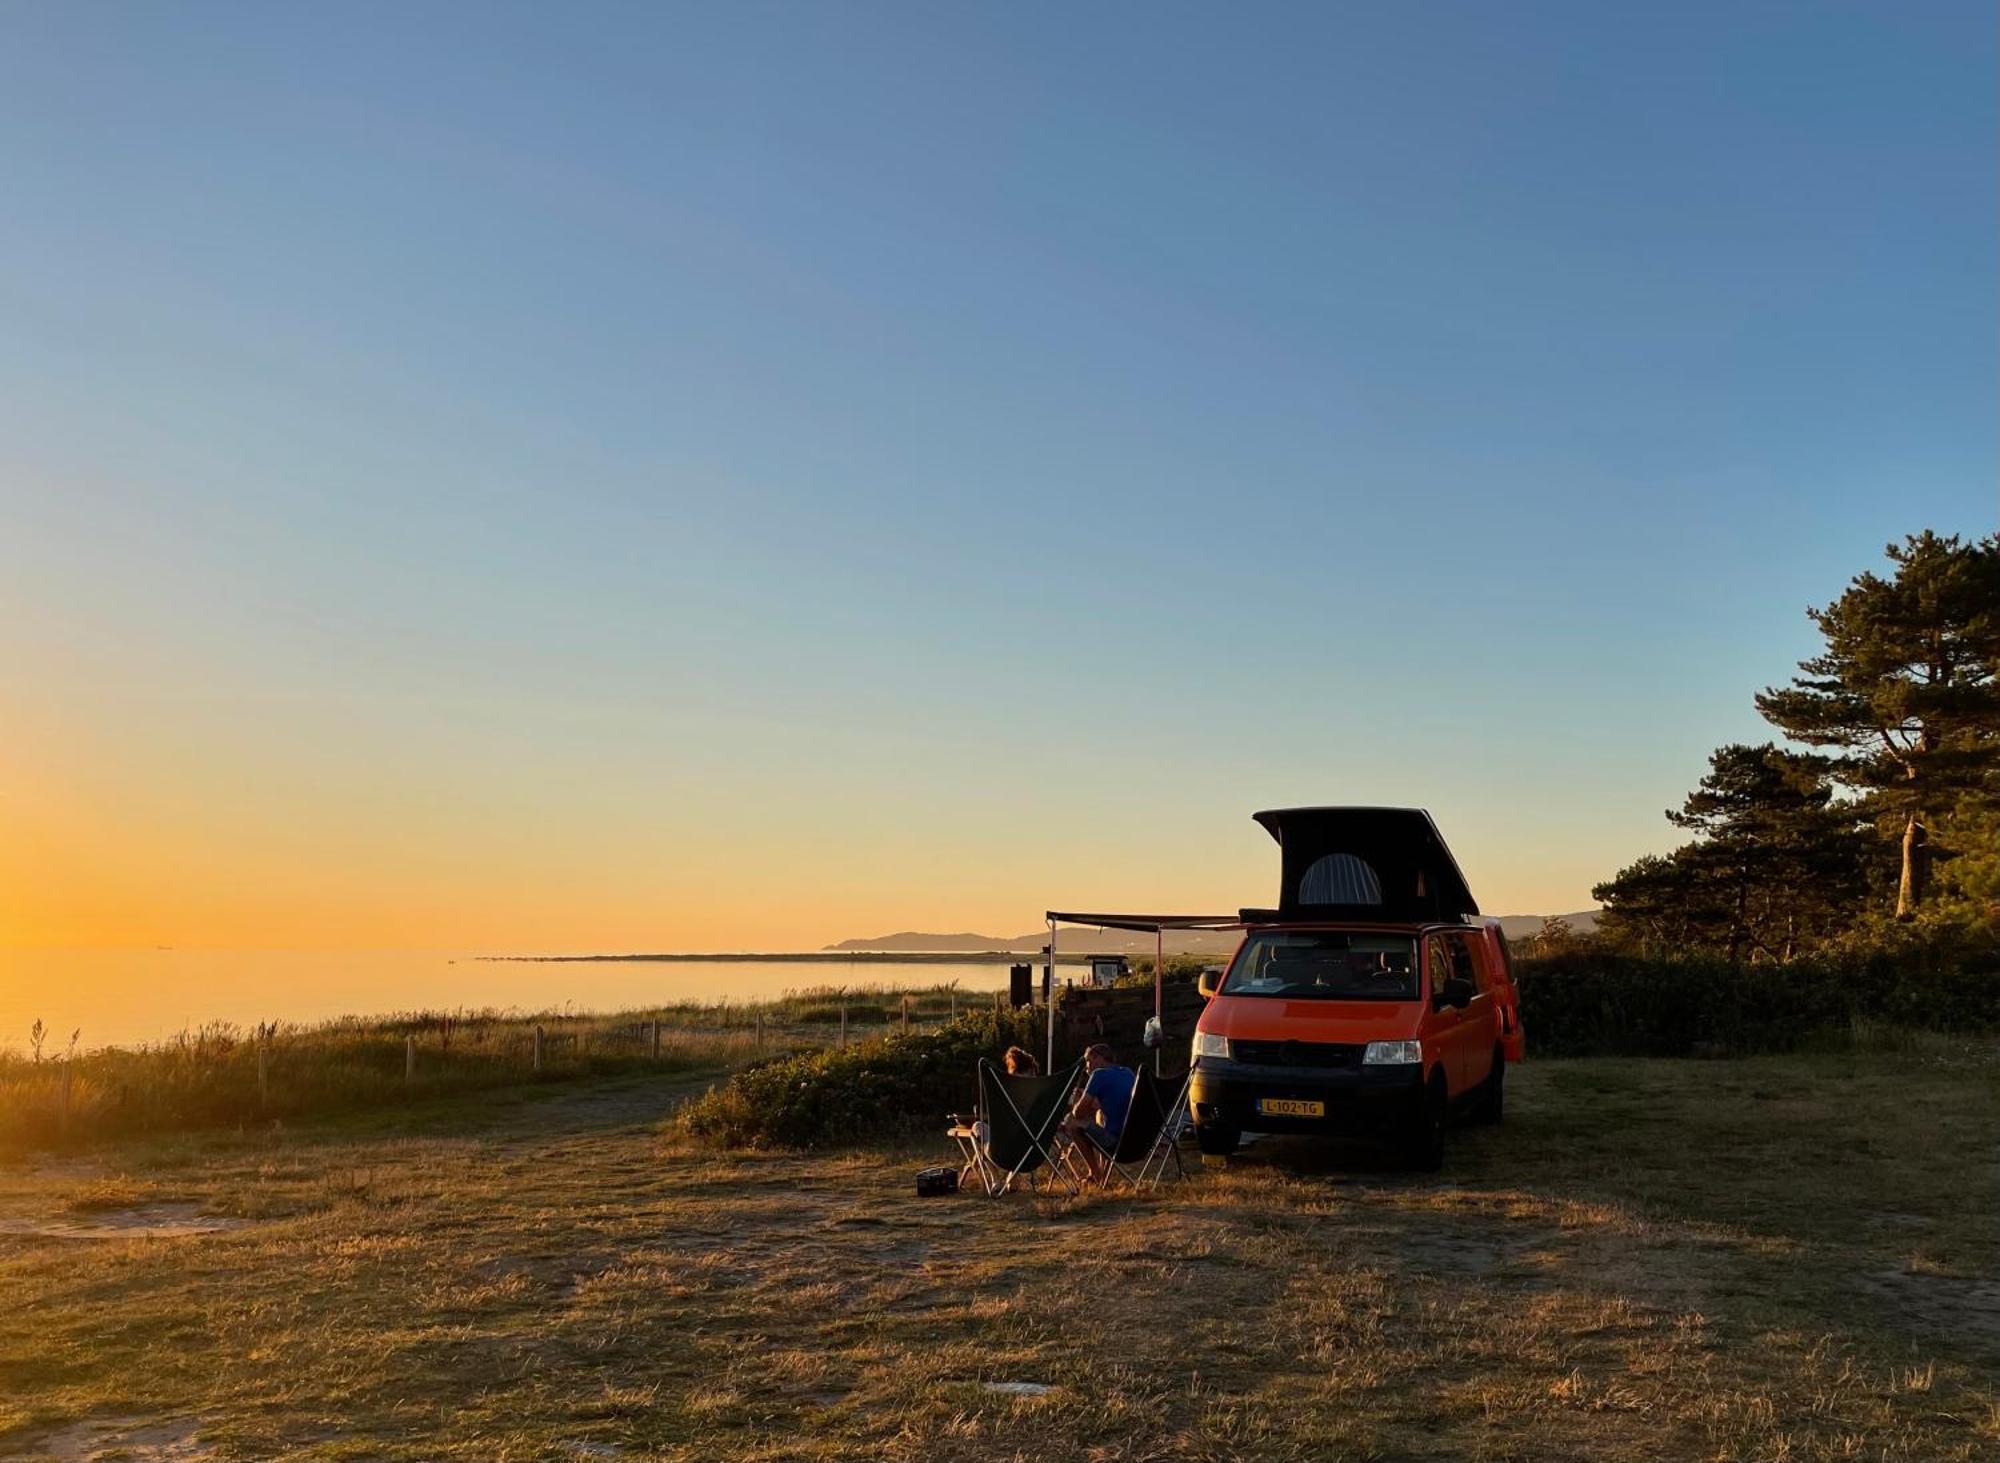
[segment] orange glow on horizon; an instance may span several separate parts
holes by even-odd
[[[1097,791],[1076,782],[1042,791],[1032,767],[901,787],[876,767],[866,776],[769,775],[753,764],[720,776],[683,775],[669,753],[644,747],[552,779],[565,754],[458,744],[424,728],[407,734],[389,718],[333,720],[319,707],[174,704],[157,695],[120,706],[76,696],[80,711],[12,716],[0,754],[0,799],[10,832],[0,850],[0,946],[458,950],[533,953],[794,950],[909,929],[1011,936],[1032,930],[1050,903],[1218,911],[1266,901],[1278,866],[1270,842],[1249,821],[1256,793],[1166,785],[1146,797],[1104,795],[1104,814],[1048,816],[1029,801],[1092,810]],[[1493,912],[1557,912],[1581,905],[1548,889],[1585,886],[1603,873],[1575,854],[1564,864],[1523,860],[1514,831],[1471,821],[1485,809],[1456,807],[1438,815],[1484,907]]]

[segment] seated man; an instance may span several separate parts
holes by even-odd
[[[1109,1161],[1107,1155],[1115,1150],[1130,1104],[1135,1078],[1134,1070],[1116,1064],[1109,1046],[1098,1042],[1087,1049],[1084,1058],[1087,1074],[1085,1083],[1060,1131],[1072,1142],[1074,1152],[1080,1155],[1094,1182],[1102,1178]]]

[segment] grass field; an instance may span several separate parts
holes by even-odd
[[[831,1157],[717,1155],[678,1148],[661,1121],[696,1082],[657,1076],[395,1109],[319,1129],[165,1140],[0,1168],[0,1457],[167,1459],[1591,1459],[1984,1459],[2000,1453],[1999,1065],[1992,1049],[1921,1041],[1908,1051],[1710,1061],[1531,1062],[1516,1074],[1503,1127],[1458,1132],[1443,1176],[1405,1176],[1361,1151],[1272,1143],[1148,1198],[916,1200],[910,1174],[942,1147]],[[1005,1395],[991,1383],[1043,1384],[1039,1395]],[[183,1232],[134,1238],[149,1223]]]
[[[913,1027],[934,1026],[961,1010],[987,1006],[993,994],[961,992],[949,984],[910,989],[822,984],[762,1002],[681,1002],[615,1012],[422,1011],[305,1025],[275,1024],[250,1031],[217,1022],[150,1045],[71,1052],[38,1030],[21,1050],[0,1043],[0,1158],[104,1140],[221,1128],[321,1122],[371,1109],[517,1086],[530,1080],[545,1084],[718,1071],[778,1052],[826,1045],[895,1028],[907,1017]]]

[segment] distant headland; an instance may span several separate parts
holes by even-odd
[[[844,940],[815,951],[765,952],[648,952],[478,957],[489,960],[556,963],[577,962],[937,963],[1000,962],[1039,956],[1047,941],[1046,929],[1012,937],[998,937],[969,932],[946,933],[911,931]],[[1156,943],[1150,934],[1065,927],[1058,939],[1058,960],[1065,964],[1092,954],[1152,954]],[[1168,931],[1164,946],[1169,955],[1228,955],[1239,940],[1235,931]],[[1580,934],[1595,929],[1600,911],[1594,909],[1555,916],[1513,915],[1499,917],[1504,932],[1512,940],[1536,934],[1549,919],[1560,919]]]

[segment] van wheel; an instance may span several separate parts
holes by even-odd
[[[1448,1099],[1444,1080],[1441,1073],[1432,1079],[1410,1115],[1402,1146],[1404,1161],[1411,1169],[1424,1172],[1435,1172],[1443,1165]]]
[[[1240,1142],[1240,1135],[1236,1130],[1212,1124],[1197,1126],[1195,1131],[1198,1149],[1205,1156],[1227,1158],[1235,1152]]]
[[[1501,1123],[1504,1115],[1504,1091],[1506,1064],[1504,1051],[1496,1046],[1493,1055],[1493,1064],[1488,1078],[1482,1085],[1474,1110],[1473,1121],[1483,1125]]]

